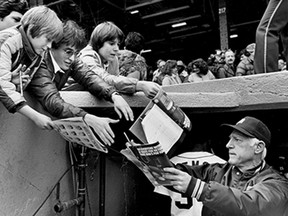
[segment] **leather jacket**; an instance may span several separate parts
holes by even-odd
[[[82,109],[80,108],[65,102],[61,97],[59,92],[64,86],[69,76],[70,76],[92,94],[100,98],[111,101],[111,97],[112,93],[116,91],[114,87],[111,86],[105,82],[97,75],[88,69],[86,65],[81,61],[77,59],[73,62],[69,70],[64,73],[59,81],[54,80],[55,76],[54,66],[53,65],[50,52],[46,52],[44,59],[39,69],[34,76],[27,89],[30,93],[34,95],[44,108],[46,110],[52,115],[59,118],[65,118],[79,116],[83,116],[87,113]]]

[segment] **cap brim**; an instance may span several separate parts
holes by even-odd
[[[223,126],[229,127],[240,132],[241,133],[249,137],[256,137],[244,129],[236,125],[224,124],[220,125]]]

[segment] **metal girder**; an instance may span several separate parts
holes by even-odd
[[[156,13],[148,15],[142,17],[142,19],[146,19],[158,16],[164,15],[166,14],[175,12],[183,10],[190,8],[190,6],[186,5],[187,6],[182,6],[177,8],[166,10]]]

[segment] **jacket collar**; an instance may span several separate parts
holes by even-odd
[[[56,72],[55,70],[51,56],[52,54],[47,50],[46,52],[45,50],[44,56],[44,60],[46,64],[48,71],[53,74]]]
[[[23,28],[23,26],[19,26],[18,28],[20,33],[21,33],[23,44],[23,48],[24,46],[25,51],[28,56],[32,61],[40,56],[34,51],[34,49],[31,44]]]

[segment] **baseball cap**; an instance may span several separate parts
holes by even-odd
[[[220,126],[226,126],[234,129],[247,136],[252,138],[256,138],[260,140],[264,141],[267,147],[270,143],[271,137],[271,133],[267,126],[261,121],[260,120],[253,117],[247,116],[246,116],[235,124],[236,125],[227,124],[223,124]]]

